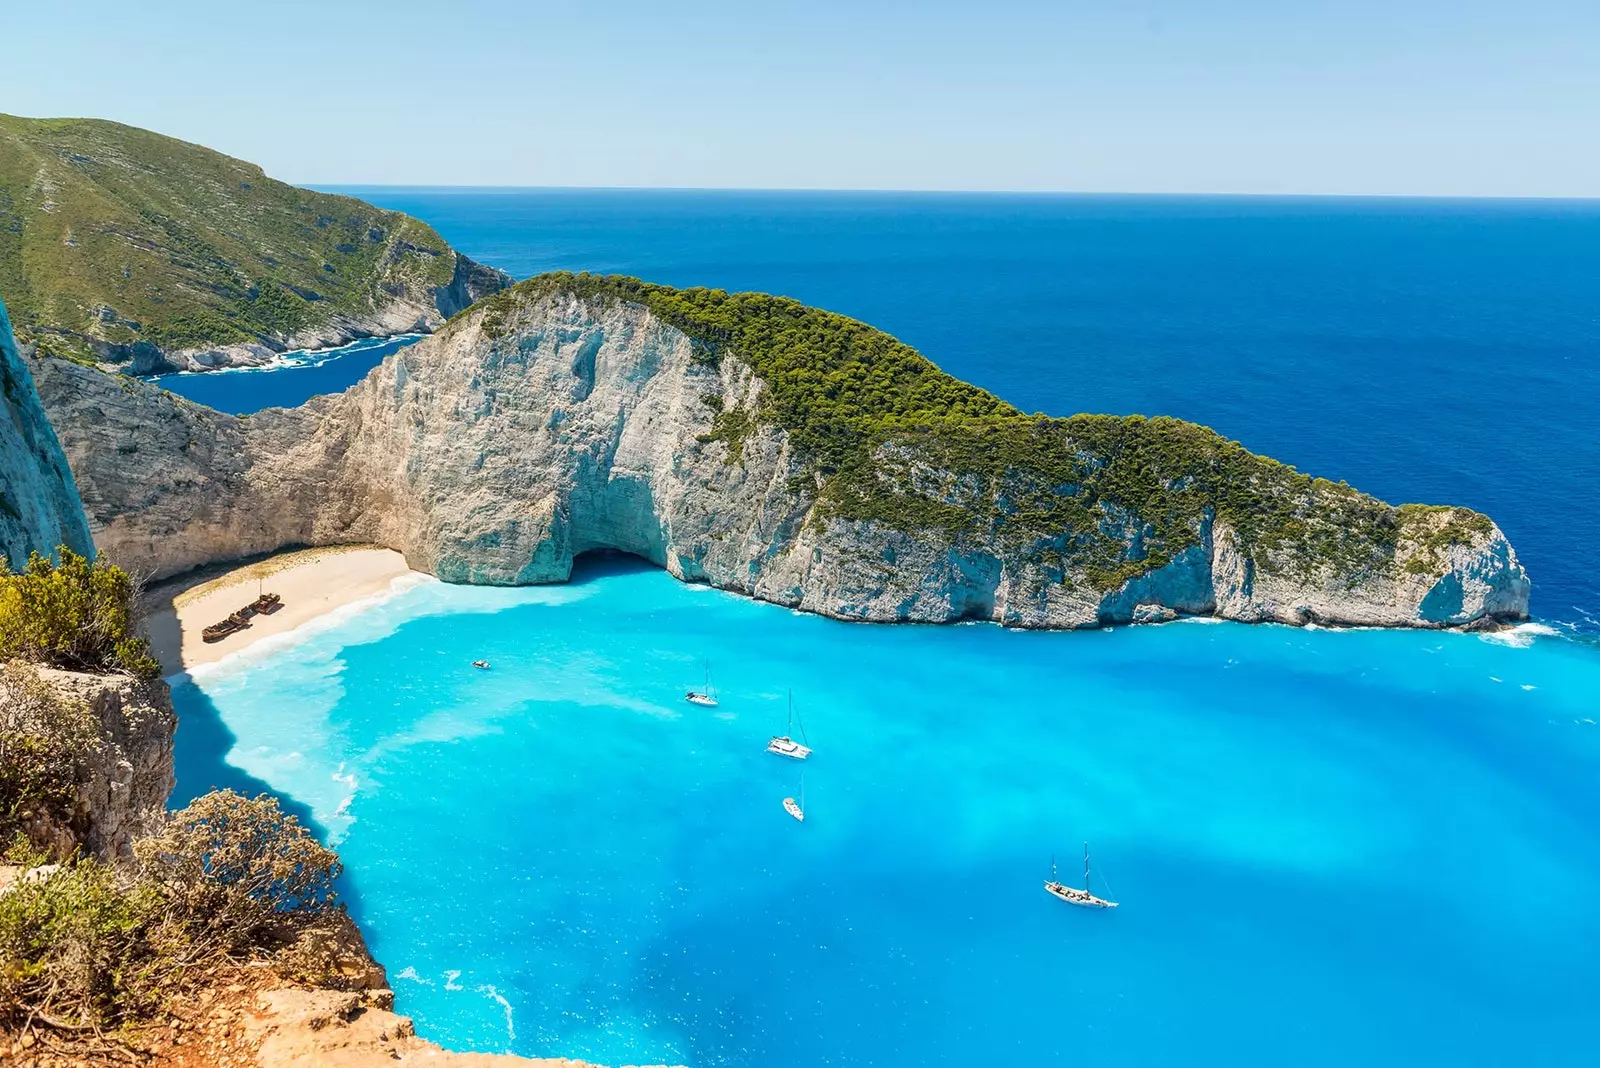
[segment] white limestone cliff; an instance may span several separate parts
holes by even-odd
[[[1202,613],[1249,621],[1423,627],[1474,625],[1526,617],[1529,584],[1512,548],[1492,522],[1462,509],[1400,510],[1392,554],[1352,569],[1325,558],[1303,567],[1245,547],[1233,529],[1208,511],[1195,524],[1192,543],[1164,565],[1105,590],[1051,552],[1002,547],[996,538],[841,519],[815,508],[817,480],[781,428],[758,423],[735,449],[712,437],[717,409],[753,408],[765,384],[737,354],[701,361],[690,338],[640,305],[554,292],[516,302],[488,328],[480,307],[439,334],[392,356],[345,394],[235,420],[137,383],[54,360],[35,368],[43,398],[72,462],[97,544],[125,566],[160,577],[206,562],[295,546],[367,541],[396,548],[417,568],[454,582],[509,584],[563,581],[581,552],[610,548],[644,557],[677,576],[809,611],[853,620],[937,622],[976,618],[1022,627],[1084,627]],[[1139,518],[1106,506],[1099,527],[1122,542],[1126,561],[1138,561],[1147,531]],[[963,474],[931,467],[919,457],[879,454],[931,487],[960,487]]]
[[[25,563],[33,550],[49,555],[62,543],[83,555],[93,551],[88,527],[65,455],[43,409],[27,364],[19,355],[4,304],[0,303],[0,454],[0,552],[14,567]]]

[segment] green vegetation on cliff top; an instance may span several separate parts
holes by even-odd
[[[20,573],[8,573],[6,560],[0,557],[0,660],[17,660],[77,671],[123,673],[150,679],[159,673],[159,664],[138,632],[134,606],[135,584],[127,572],[101,558],[92,562],[64,545],[57,547],[58,562],[35,552]]]
[[[346,197],[297,188],[267,177],[259,167],[186,142],[115,123],[88,119],[31,119],[0,115],[0,295],[9,307],[20,341],[34,341],[47,353],[82,360],[144,342],[166,351],[262,340],[280,345],[298,332],[326,322],[335,314],[360,317],[403,293],[427,304],[433,288],[450,285],[457,257],[437,233],[420,221]]]
[[[1165,417],[1078,415],[1062,418],[1025,414],[983,390],[947,375],[915,350],[871,326],[785,298],[700,288],[680,290],[623,277],[555,273],[535,277],[473,306],[486,334],[502,334],[519,305],[555,294],[637,303],[691,338],[708,366],[730,353],[751,366],[765,384],[756,411],[726,407],[719,393],[705,397],[717,415],[707,440],[724,440],[735,462],[751,429],[764,423],[781,427],[811,467],[821,517],[874,521],[902,530],[939,528],[959,539],[977,536],[1012,555],[1061,572],[1080,571],[1103,590],[1163,565],[1199,541],[1207,512],[1231,526],[1258,567],[1307,578],[1328,564],[1351,583],[1391,569],[1400,539],[1419,540],[1429,554],[1488,531],[1488,518],[1465,509],[1389,505],[1344,484],[1314,479],[1196,424]]]

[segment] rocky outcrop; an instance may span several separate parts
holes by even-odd
[[[264,1068],[316,1065],[320,1068],[375,1068],[382,1065],[423,1063],[440,1068],[593,1068],[585,1062],[561,1058],[525,1058],[507,1054],[452,1053],[416,1036],[411,1019],[392,1012],[392,995],[387,999],[351,992],[281,989],[266,991],[258,996],[253,1012],[243,1017],[242,1038],[256,1049],[255,1063]]]
[[[65,858],[81,847],[87,853],[102,859],[130,856],[133,839],[156,826],[174,784],[173,744],[176,722],[167,685],[159,680],[143,680],[117,675],[96,675],[42,668],[36,674],[58,701],[87,708],[90,738],[74,748],[75,784],[65,812],[37,811],[25,829],[32,843],[52,855]]]
[[[131,855],[132,841],[155,825],[175,784],[174,739],[176,720],[167,683],[159,679],[142,680],[126,676],[92,675],[43,669],[40,677],[64,694],[70,694],[86,703],[99,728],[100,739],[82,761],[71,823],[78,841],[92,854],[103,857]]]
[[[25,563],[33,550],[49,555],[62,543],[82,555],[92,553],[92,543],[81,503],[65,455],[43,409],[27,364],[19,355],[4,304],[0,304],[0,402],[5,414],[0,419],[0,552],[14,567]]]
[[[279,337],[268,337],[251,341],[162,348],[143,342],[119,345],[92,339],[89,343],[100,361],[134,376],[183,371],[195,372],[238,367],[256,367],[272,364],[289,351],[326,349],[366,338],[433,332],[450,317],[476,301],[510,286],[514,280],[503,272],[479,263],[456,251],[443,254],[453,262],[451,281],[445,286],[432,287],[410,281],[388,283],[371,306],[360,311],[329,311],[317,322]]]
[[[1525,617],[1529,586],[1513,550],[1488,517],[1457,508],[1390,507],[1329,483],[1307,491],[1320,556],[1250,543],[1209,505],[1184,522],[1182,547],[1165,558],[1151,556],[1154,520],[1066,485],[1051,492],[1079,496],[1116,559],[1084,563],[1069,530],[1046,531],[1021,544],[996,527],[969,529],[856,517],[823,505],[824,476],[775,420],[753,419],[733,436],[723,413],[767,411],[769,384],[734,350],[707,360],[705,345],[636,302],[587,298],[557,289],[475,310],[435,337],[397,353],[348,393],[238,420],[177,400],[149,386],[58,362],[37,370],[41,392],[76,473],[97,543],[118,561],[154,575],[292,545],[369,542],[399,549],[413,566],[454,582],[509,584],[563,581],[582,552],[611,548],[651,560],[680,578],[843,619],[934,622],[983,618],[1019,627],[1084,627],[1202,613],[1249,621],[1425,627],[1452,626]],[[972,495],[973,478],[937,454],[886,444],[873,462],[937,507]],[[1358,554],[1317,510],[1322,499],[1356,502],[1385,527]],[[1022,473],[1001,473],[988,493],[1002,503],[1030,492]],[[1160,492],[1185,493],[1176,479]]]
[[[480,300],[509,287],[513,280],[505,272],[476,262],[457,251],[451,280],[448,285],[434,289],[434,304],[437,314],[446,320]]]

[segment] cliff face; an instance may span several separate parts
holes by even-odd
[[[24,564],[33,550],[49,554],[62,543],[84,555],[93,554],[88,527],[66,458],[42,406],[27,364],[20,358],[4,304],[0,304],[0,402],[5,416],[0,419],[0,551],[13,566]]]
[[[605,547],[639,555],[684,578],[842,619],[935,622],[975,617],[1023,627],[1080,627],[1208,613],[1236,620],[1430,627],[1525,617],[1529,583],[1506,539],[1488,518],[1457,508],[1389,507],[1346,488],[1308,480],[1185,424],[1050,421],[1003,412],[977,424],[978,451],[912,430],[872,440],[870,473],[849,492],[783,424],[791,395],[778,393],[733,344],[708,357],[707,344],[638,302],[584,295],[556,286],[503,295],[387,361],[348,393],[239,420],[176,400],[147,385],[56,362],[36,369],[43,398],[71,459],[98,544],[125,565],[164,576],[203,562],[285,547],[359,541],[389,545],[443,580],[497,585],[564,581],[577,554]],[[1153,487],[1126,488],[1149,474],[1148,441],[1155,434],[1196,436],[1211,451],[1193,473],[1163,475]],[[976,468],[996,434],[1036,435],[1065,460],[1060,471],[1032,461]],[[1210,489],[1204,479],[1243,456],[1247,475]],[[1252,521],[1261,512],[1283,515],[1273,532]],[[1339,527],[1348,514],[1365,524],[1358,533]]]
[[[72,810],[65,825],[35,828],[37,841],[47,841],[63,856],[80,844],[87,852],[103,859],[131,855],[132,839],[153,828],[174,785],[173,745],[176,722],[167,685],[163,681],[39,669],[40,678],[63,699],[81,702],[89,709],[99,737],[80,759]]]
[[[134,374],[266,363],[285,350],[328,346],[364,337],[432,329],[472,301],[509,285],[511,278],[460,255],[421,221],[347,197],[293,187],[266,176],[258,166],[183,141],[115,123],[85,119],[32,119],[0,114],[0,294],[10,301],[20,340],[50,354],[107,364]]]

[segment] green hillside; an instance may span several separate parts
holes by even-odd
[[[445,317],[469,302],[457,268],[476,273],[474,289],[493,291],[510,281],[459,256],[425,223],[351,198],[305,190],[268,178],[259,167],[195,145],[117,123],[85,119],[30,119],[0,115],[0,289],[21,340],[37,342],[48,353],[78,359],[127,360],[142,341],[165,352],[258,341],[280,349],[298,335],[337,323],[362,325],[384,307],[405,300]]]

